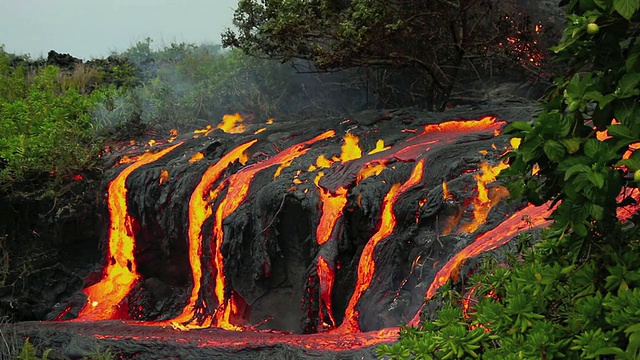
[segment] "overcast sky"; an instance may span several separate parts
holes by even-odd
[[[108,0],[104,1],[92,0],[0,0],[0,44],[4,44],[6,51],[19,54],[29,54],[34,58],[47,54],[52,49],[62,53],[69,53],[76,57],[87,59],[107,56],[112,50],[123,51],[136,41],[151,37],[156,47],[174,42],[207,43],[220,44],[220,34],[231,25],[233,12],[238,0]]]

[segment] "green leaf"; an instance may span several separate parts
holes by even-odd
[[[584,224],[580,223],[576,223],[578,224],[573,224],[572,228],[575,234],[580,237],[583,238],[587,236],[588,235],[588,231],[587,227]]]
[[[580,148],[581,140],[580,138],[568,138],[570,139],[565,139],[561,140],[561,142],[565,147],[566,148],[568,153],[572,154],[576,153],[579,149]]]
[[[565,181],[569,179],[572,176],[578,173],[587,173],[591,171],[590,167],[583,164],[578,164],[569,168],[565,173],[564,179]]]
[[[640,52],[639,52],[637,47],[633,47],[628,56],[625,62],[625,70],[628,72],[636,71],[638,70],[637,66],[640,55]]]
[[[622,124],[616,124],[608,126],[608,134],[615,137],[620,137],[628,139],[635,139],[629,128]]]
[[[619,100],[614,103],[615,106],[614,113],[615,118],[630,129],[633,130],[635,125],[637,125],[636,119],[639,114],[638,106],[636,106],[636,102],[631,99],[625,100]]]
[[[553,161],[558,162],[562,161],[565,154],[565,147],[559,142],[555,140],[547,140],[544,145],[543,149],[548,158]]]
[[[626,74],[621,78],[619,82],[615,93],[618,98],[624,98],[636,95],[637,91],[637,87],[640,82],[640,73],[629,73],[631,74]]]
[[[517,121],[511,123],[506,126],[504,131],[505,133],[509,133],[517,130],[520,131],[530,132],[533,128],[531,124],[528,122],[521,121]]]
[[[596,139],[591,138],[586,141],[584,147],[585,154],[590,158],[593,159],[597,159],[599,154],[608,150],[608,147],[602,142]]]
[[[594,3],[603,10],[607,10],[610,4],[610,2],[606,0],[594,0]]]
[[[591,171],[590,170],[587,174],[588,179],[590,180],[592,184],[596,186],[598,189],[602,189],[604,185],[605,179],[603,174],[599,172]]]
[[[613,2],[615,10],[626,19],[630,20],[633,15],[640,6],[640,0],[614,0]]]

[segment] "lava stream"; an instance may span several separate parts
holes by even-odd
[[[113,180],[108,184],[108,207],[110,215],[110,225],[108,239],[108,262],[103,274],[101,281],[83,290],[87,297],[87,303],[80,311],[75,321],[89,321],[115,319],[122,317],[128,317],[126,311],[119,311],[119,304],[134,286],[139,277],[137,273],[134,255],[135,240],[132,225],[133,219],[128,215],[127,202],[127,189],[125,184],[128,177],[132,172],[144,165],[156,161],[182,144],[180,143],[161,150],[155,153],[146,153],[137,158],[135,162],[128,166]]]
[[[193,286],[188,304],[184,308],[181,314],[168,322],[184,323],[191,321],[194,317],[196,309],[196,304],[201,286],[202,270],[201,258],[202,252],[202,227],[204,223],[212,214],[212,210],[207,195],[213,183],[217,181],[230,164],[242,158],[246,150],[254,144],[257,140],[252,140],[237,147],[226,154],[216,163],[208,168],[202,176],[200,181],[194,190],[190,198],[189,205],[189,225],[188,229],[189,257],[192,273]],[[206,327],[210,324],[205,322],[201,326],[188,324],[187,327]]]
[[[507,219],[494,228],[478,236],[475,241],[453,256],[436,274],[425,295],[427,300],[431,299],[435,294],[438,288],[447,282],[452,275],[457,271],[465,260],[480,255],[481,253],[495,249],[507,243],[521,231],[526,227],[531,228],[545,226],[552,221],[547,219],[551,214],[553,210],[547,204],[539,206],[529,205],[512,215]],[[417,326],[420,320],[421,308],[407,325],[410,326]]]
[[[215,317],[215,326],[231,330],[241,330],[238,326],[231,324],[230,319],[232,310],[235,306],[233,297],[229,298],[225,296],[224,257],[221,250],[222,243],[224,239],[223,220],[229,215],[236,210],[246,197],[252,180],[256,173],[272,166],[288,162],[304,154],[310,150],[308,146],[318,141],[326,139],[335,135],[335,131],[331,130],[317,136],[310,140],[292,146],[268,159],[251,165],[232,175],[225,180],[227,186],[227,193],[218,206],[214,217],[212,249],[213,257],[212,271],[215,275],[215,286],[214,290],[218,305]]]
[[[359,312],[355,308],[363,294],[369,287],[372,281],[376,266],[375,261],[373,256],[375,248],[380,241],[392,234],[396,224],[396,218],[394,212],[394,203],[400,195],[416,185],[422,180],[423,174],[424,160],[422,159],[415,166],[408,180],[402,186],[400,183],[394,184],[384,198],[381,218],[378,230],[370,239],[363,250],[359,261],[357,273],[357,280],[353,294],[345,311],[344,321],[335,331],[341,333],[352,333],[361,331],[358,322]]]

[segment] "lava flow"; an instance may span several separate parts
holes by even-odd
[[[241,116],[227,116],[220,125],[194,131],[193,146],[181,157],[145,170],[156,177],[140,173],[145,182],[129,180],[131,189],[124,187],[128,176],[141,166],[159,159],[180,144],[155,153],[137,157],[132,149],[129,164],[108,186],[108,202],[111,223],[108,258],[102,281],[84,290],[89,299],[76,321],[131,318],[126,309],[136,310],[136,319],[168,319],[167,314],[180,314],[169,320],[123,323],[158,327],[148,338],[177,340],[196,346],[235,349],[284,343],[317,350],[346,350],[395,340],[404,319],[412,318],[408,325],[417,325],[424,293],[429,300],[443,283],[456,276],[465,260],[505,244],[521,231],[547,224],[550,208],[528,206],[514,214],[505,203],[506,188],[489,185],[507,165],[495,161],[498,146],[508,146],[505,138],[497,137],[505,123],[489,116],[476,120],[460,120],[424,125],[433,119],[426,116],[413,122],[351,123],[341,142],[334,130],[322,132],[320,123],[303,131],[307,140],[291,145],[298,134],[280,124],[258,129],[258,124],[241,125]],[[465,234],[447,236],[448,241],[476,240],[455,255],[459,244],[443,245],[437,237],[445,233]],[[133,224],[151,224],[158,229],[134,232]],[[132,338],[139,335],[97,334],[105,339]],[[204,165],[213,151],[224,154],[216,162]],[[159,246],[152,236],[171,233]],[[127,207],[141,216],[139,220],[128,216]],[[214,131],[223,142],[205,138]],[[72,317],[70,306],[58,318]],[[478,234],[495,223],[501,223],[492,230]],[[179,334],[172,330],[201,329]],[[222,329],[259,331],[226,332]],[[635,213],[636,206],[629,206],[628,213]],[[638,200],[637,193],[624,194]],[[245,135],[227,135],[246,130]],[[401,128],[410,123],[411,129]]]
[[[129,215],[127,209],[127,189],[125,183],[129,175],[135,170],[146,164],[154,162],[181,145],[180,143],[161,150],[155,153],[146,153],[137,158],[135,162],[128,166],[113,180],[108,184],[108,207],[110,215],[110,226],[109,230],[107,264],[101,281],[83,290],[87,297],[87,304],[80,310],[77,321],[90,321],[128,317],[127,311],[119,311],[119,304],[128,294],[139,278],[136,269],[134,254],[135,241],[133,227],[133,220]]]
[[[437,273],[434,279],[431,283],[426,293],[426,299],[431,299],[435,294],[438,288],[444,284],[455,274],[466,259],[475,257],[483,253],[497,248],[507,243],[520,232],[528,229],[545,226],[552,222],[548,219],[553,211],[547,204],[539,206],[529,205],[514,214],[494,228],[478,236],[475,241],[453,256]],[[420,310],[409,323],[410,326],[418,326],[421,311]]]
[[[409,179],[403,184],[398,183],[394,184],[384,198],[382,213],[379,225],[378,230],[367,243],[361,254],[358,266],[357,275],[357,280],[354,291],[348,305],[343,322],[335,331],[341,333],[351,333],[360,332],[358,321],[359,312],[355,308],[358,302],[371,283],[376,267],[375,260],[373,254],[376,247],[381,240],[392,234],[396,224],[396,219],[393,208],[395,202],[400,195],[417,184],[422,180],[424,169],[424,160],[420,160],[416,165]]]
[[[198,299],[201,284],[202,272],[201,258],[202,252],[202,226],[207,218],[211,217],[212,209],[206,196],[213,183],[217,181],[226,168],[232,163],[242,158],[246,150],[254,144],[257,140],[252,140],[237,147],[223,156],[220,160],[206,170],[191,196],[189,204],[189,257],[192,273],[193,285],[190,298],[182,313],[177,317],[171,320],[171,322],[184,323],[190,322],[194,319],[197,308],[195,303]],[[190,327],[208,327],[211,322],[205,323],[203,319],[199,319],[200,323],[196,325],[187,325]]]
[[[215,326],[232,330],[239,330],[240,328],[229,321],[235,306],[233,297],[225,296],[226,284],[224,272],[224,258],[221,248],[224,239],[223,220],[236,209],[246,198],[252,180],[256,173],[269,167],[290,161],[304,154],[310,150],[309,145],[334,136],[336,131],[327,131],[307,141],[292,146],[275,155],[269,159],[251,165],[232,175],[224,181],[227,186],[227,194],[219,204],[215,214],[213,231],[212,252],[214,259],[212,270],[215,275],[215,286],[214,290],[218,305],[215,317]]]

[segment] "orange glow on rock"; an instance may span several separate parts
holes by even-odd
[[[261,128],[257,130],[253,133],[255,134],[258,134],[266,130],[266,128]]]
[[[278,178],[280,175],[283,169],[290,166],[293,160],[292,158],[291,160],[283,162],[276,170],[273,177],[274,180]]]
[[[386,161],[382,161],[378,162],[368,163],[359,171],[356,177],[356,184],[358,184],[363,180],[369,177],[379,175],[386,167]]]
[[[358,322],[359,312],[355,308],[363,294],[369,287],[372,281],[376,266],[373,256],[374,251],[378,243],[383,239],[391,235],[394,230],[396,223],[396,219],[393,208],[398,196],[418,184],[422,179],[423,173],[424,161],[420,160],[416,165],[413,170],[409,179],[401,185],[400,183],[394,184],[384,198],[381,216],[377,232],[373,235],[367,243],[360,257],[357,273],[357,280],[354,292],[345,311],[345,316],[342,324],[336,330],[337,332],[348,333],[361,332]]]
[[[473,175],[477,183],[477,187],[478,195],[472,200],[473,208],[473,219],[468,223],[463,225],[459,232],[468,233],[473,233],[484,223],[491,209],[502,199],[508,196],[508,191],[502,187],[495,187],[493,193],[490,199],[489,195],[489,191],[486,185],[491,182],[495,181],[497,175],[504,169],[508,167],[508,164],[501,162],[495,166],[491,166],[484,162],[480,165],[481,169],[479,174]]]
[[[362,152],[359,146],[359,137],[351,133],[347,133],[344,137],[344,143],[342,146],[342,152],[339,161],[346,162],[360,158],[362,156]],[[337,159],[333,159],[337,161]]]
[[[319,327],[328,328],[335,326],[335,322],[332,309],[332,292],[335,279],[335,272],[329,265],[323,256],[319,256],[317,263],[317,272],[320,282],[320,300],[319,323]],[[329,319],[325,319],[325,311],[328,318]]]
[[[164,169],[162,171],[161,169],[159,180],[159,185],[161,185],[166,182],[169,181],[169,174],[168,170]]]
[[[215,326],[230,330],[242,330],[237,325],[231,324],[230,319],[232,313],[230,307],[234,306],[233,298],[229,299],[224,296],[226,284],[224,269],[224,257],[221,249],[224,238],[223,225],[223,220],[238,208],[247,196],[250,185],[256,173],[274,165],[285,163],[303,155],[311,149],[307,146],[319,141],[326,139],[335,135],[335,131],[331,130],[317,136],[310,140],[292,146],[264,161],[253,164],[230,176],[224,181],[227,186],[227,192],[215,212],[212,241],[212,247],[213,259],[212,270],[215,275],[215,285],[214,292],[218,302],[218,309],[215,316]]]
[[[199,161],[203,159],[204,158],[204,154],[201,152],[197,152],[193,154],[189,160],[189,164],[190,162],[191,164]]]
[[[241,133],[245,131],[245,125],[241,124],[244,120],[240,114],[237,113],[232,115],[228,114],[224,115],[221,123],[216,128],[221,130],[227,133]]]
[[[317,158],[316,163],[317,167],[320,168],[330,168],[333,163],[333,161],[328,159],[323,155],[321,155]]]
[[[439,124],[435,124],[425,125],[423,133],[440,132],[458,132],[475,131],[488,129],[496,124],[496,118],[491,116],[486,116],[478,120],[471,120],[467,121],[461,120],[455,120],[443,122]],[[499,135],[498,128],[494,129],[494,136],[497,130]]]
[[[343,213],[343,209],[347,202],[347,188],[343,187],[338,188],[335,194],[333,194],[328,190],[319,187],[320,198],[322,203],[322,213],[320,221],[316,230],[316,240],[319,245],[322,245],[327,242],[330,238],[336,223]],[[315,178],[319,180],[319,176]]]
[[[136,162],[128,166],[113,180],[108,184],[108,206],[110,217],[110,225],[108,239],[108,246],[107,265],[103,272],[101,281],[83,290],[87,297],[87,304],[80,310],[76,321],[90,321],[114,319],[127,316],[127,312],[119,309],[120,302],[126,297],[137,281],[139,277],[136,270],[136,264],[134,256],[135,240],[132,225],[133,220],[128,213],[126,195],[127,195],[126,180],[131,173],[142,166],[158,160],[182,144],[180,143],[161,150],[155,153],[146,153],[138,157]]]
[[[205,128],[201,129],[194,130],[194,139],[202,134],[208,135],[213,129],[212,125],[208,124]]]
[[[538,174],[540,170],[540,167],[537,163],[532,166],[532,176],[534,176]]]
[[[548,225],[551,221],[547,219],[551,214],[552,210],[546,204],[538,207],[530,205],[512,215],[507,219],[494,228],[478,236],[475,241],[453,256],[436,274],[426,293],[426,298],[431,299],[435,294],[438,288],[447,282],[454,273],[458,271],[463,263],[466,259],[475,257],[483,253],[497,248],[507,243],[520,232],[530,228],[534,228]],[[420,320],[420,311],[419,311],[408,324],[408,326],[417,326]]]
[[[202,265],[201,261],[202,249],[202,227],[204,223],[212,214],[212,210],[209,202],[217,197],[217,192],[211,192],[210,188],[220,177],[230,164],[240,159],[249,147],[250,147],[258,140],[252,140],[241,145],[235,148],[226,154],[217,162],[208,168],[202,176],[200,181],[192,193],[190,198],[189,207],[189,224],[188,229],[189,251],[188,250],[192,274],[193,285],[189,301],[180,315],[169,322],[182,323],[191,321],[195,314],[195,306],[200,292],[202,275]],[[195,328],[203,326],[207,326],[210,324],[195,325],[190,324],[186,326],[190,328]]]
[[[367,154],[370,155],[387,150],[391,148],[392,147],[388,146],[385,147],[384,141],[383,139],[379,139],[376,143],[376,147]]]
[[[443,181],[442,185],[443,195],[443,199],[448,199],[452,198],[452,197],[448,189],[448,185],[447,185],[446,181]]]

